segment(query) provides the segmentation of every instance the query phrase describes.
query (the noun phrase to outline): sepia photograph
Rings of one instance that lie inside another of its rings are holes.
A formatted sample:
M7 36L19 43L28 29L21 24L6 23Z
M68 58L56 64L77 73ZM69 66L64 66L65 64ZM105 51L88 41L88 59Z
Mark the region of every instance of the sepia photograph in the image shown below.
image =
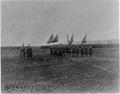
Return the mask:
M1 3L1 93L63 93L119 93L119 0L2 0Z

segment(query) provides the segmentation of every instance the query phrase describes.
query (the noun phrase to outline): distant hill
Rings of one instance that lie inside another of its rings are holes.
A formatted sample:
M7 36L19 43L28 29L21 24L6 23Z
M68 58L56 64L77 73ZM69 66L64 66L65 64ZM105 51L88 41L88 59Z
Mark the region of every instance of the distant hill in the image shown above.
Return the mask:
M119 40L115 39L112 39L108 40L99 40L87 41L86 45L87 44L119 44ZM75 41L74 44L81 44L81 41Z

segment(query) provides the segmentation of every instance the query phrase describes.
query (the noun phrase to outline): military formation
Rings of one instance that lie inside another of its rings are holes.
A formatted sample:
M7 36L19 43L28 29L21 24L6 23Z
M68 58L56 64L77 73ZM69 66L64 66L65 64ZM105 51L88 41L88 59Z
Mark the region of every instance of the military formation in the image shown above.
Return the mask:
M49 51L51 56L56 56L59 58L57 59L62 59L62 57L66 56L79 57L79 56L83 57L88 56L92 56L93 54L93 46L91 45L83 45L77 46L73 45L71 46L67 45L69 46L55 45L57 46L51 46L49 50L51 51ZM29 43L28 46L24 46L24 44L22 44L22 46L20 50L20 57L23 59L32 59L33 57L33 52L31 47Z
M54 46L50 47L50 55L57 56L59 57L57 58L62 58L64 56L68 56L77 57L82 56L80 57L88 56L92 56L93 54L93 46L91 45L82 45L80 46L65 46L67 47L59 46Z
M33 52L31 47L29 43L28 46L24 46L24 44L22 44L22 47L20 49L20 57L23 59L32 59L32 54Z
M77 57L82 56L80 57L91 56L93 55L93 50L94 46L93 48L94 45L90 44L86 44L87 40L86 37L87 39L87 35L86 33L81 42L81 44L73 44L73 33L70 40L67 34L67 36L68 44L66 45L60 44L47 46L49 47L49 51L51 56L56 56L59 58L57 59L62 59L63 56L68 56ZM20 54L21 58L33 59L32 58L32 52L33 54L32 49L33 48L31 48L29 43L28 46L25 47L24 44L23 44L20 50ZM54 38L53 34L52 34L47 42L47 44L58 42L58 36L57 34Z

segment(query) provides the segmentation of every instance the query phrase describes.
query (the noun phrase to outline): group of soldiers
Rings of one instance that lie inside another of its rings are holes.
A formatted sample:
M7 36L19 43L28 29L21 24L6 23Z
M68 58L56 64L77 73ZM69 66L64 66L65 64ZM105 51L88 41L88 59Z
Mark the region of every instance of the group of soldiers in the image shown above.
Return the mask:
M20 49L20 57L23 59L32 59L32 52L33 54L32 49L29 43L28 46L25 47L23 43L22 46Z
M57 58L61 57L62 59L62 56L77 56L75 57L79 56L83 57L84 56L92 56L93 54L93 46L91 45L84 45L80 46L69 46L65 47L59 46L54 46L50 48L50 55L55 55L59 57Z

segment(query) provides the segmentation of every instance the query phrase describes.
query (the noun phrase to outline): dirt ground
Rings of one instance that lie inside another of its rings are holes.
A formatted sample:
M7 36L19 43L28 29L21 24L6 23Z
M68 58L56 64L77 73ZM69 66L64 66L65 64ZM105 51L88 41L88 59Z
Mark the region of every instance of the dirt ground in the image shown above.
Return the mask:
M88 93L97 93L95 92L103 93L107 92L108 93L112 93L118 92L119 86L118 87L119 83L118 81L119 77L119 52L118 47L107 47L97 48L94 50L94 54L93 57L72 57L68 56L64 57L63 58L62 60L58 60L56 56L51 56L45 50L41 50L40 47L34 47L33 50L33 56L34 54L33 60L26 60L20 59L19 54L19 49L14 47L10 47L12 48L2 48L1 51L1 88L2 92L6 92L19 93L17 92L23 93L21 92L29 93L33 92L38 93L36 92L45 93L51 92L58 93L83 93L81 92Z

